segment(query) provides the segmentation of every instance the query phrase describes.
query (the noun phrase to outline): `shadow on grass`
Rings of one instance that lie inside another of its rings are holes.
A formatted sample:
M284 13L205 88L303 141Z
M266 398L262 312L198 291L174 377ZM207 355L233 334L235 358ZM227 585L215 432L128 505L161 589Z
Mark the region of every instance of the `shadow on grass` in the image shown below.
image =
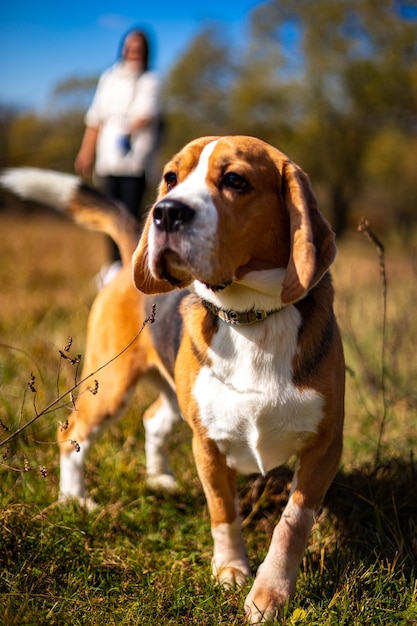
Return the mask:
M417 466L412 455L409 460L389 458L375 467L365 466L351 472L339 471L326 495L323 508L334 543L339 551L348 552L358 559L370 557L375 561L375 557L388 562L400 562L411 577L417 569L417 503L416 490ZM291 483L292 473L288 468L281 468L264 478L255 478L250 481L250 485L241 487L241 509L244 519L243 526L271 532L279 517L287 500Z

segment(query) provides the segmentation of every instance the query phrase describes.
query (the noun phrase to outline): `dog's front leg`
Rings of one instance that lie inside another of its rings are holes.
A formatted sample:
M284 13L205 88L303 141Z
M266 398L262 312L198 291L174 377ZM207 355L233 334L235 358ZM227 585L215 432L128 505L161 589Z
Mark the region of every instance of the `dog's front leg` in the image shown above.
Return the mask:
M244 583L251 574L246 551L241 531L241 524L237 507L236 478L235 472L227 466L225 458L219 451L215 443L203 435L194 433L193 442L193 450L199 476L207 499L211 523L211 530L214 543L214 547L212 563L213 574L224 586L231 586Z
M314 511L299 504L296 495L292 495L282 514L281 518L274 530L269 551L264 561L259 568L254 584L245 602L246 614L251 624L257 624L275 618L280 614L286 603L294 594L299 564L303 555L314 519Z
M341 433L338 433L333 443L324 453L311 448L302 453L293 480L292 492L278 524L275 528L266 558L259 568L254 584L245 602L246 614L251 624L263 623L280 615L286 604L294 595L298 569L306 547L315 516L320 507L325 494L336 472L341 452Z

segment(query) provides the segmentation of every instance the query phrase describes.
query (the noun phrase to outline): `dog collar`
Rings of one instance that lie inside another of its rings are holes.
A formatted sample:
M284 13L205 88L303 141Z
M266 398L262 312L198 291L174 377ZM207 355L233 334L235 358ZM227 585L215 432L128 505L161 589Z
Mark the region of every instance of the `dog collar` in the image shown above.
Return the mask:
M234 325L248 325L263 321L269 316L282 310L285 307L281 307L270 311L259 310L241 311L241 312L233 310L224 310L208 301L204 300L202 302L206 309L208 310L224 322Z

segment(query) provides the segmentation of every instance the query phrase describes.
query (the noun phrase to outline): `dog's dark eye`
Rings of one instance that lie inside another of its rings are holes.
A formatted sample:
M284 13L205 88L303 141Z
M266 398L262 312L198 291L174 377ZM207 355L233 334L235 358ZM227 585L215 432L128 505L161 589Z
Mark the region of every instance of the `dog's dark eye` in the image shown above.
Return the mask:
M175 187L177 183L177 176L175 172L168 172L164 175L164 179L167 185L168 191Z
M235 172L229 172L224 175L222 182L222 186L228 187L235 190L243 192L250 190L250 185L244 177L239 174Z

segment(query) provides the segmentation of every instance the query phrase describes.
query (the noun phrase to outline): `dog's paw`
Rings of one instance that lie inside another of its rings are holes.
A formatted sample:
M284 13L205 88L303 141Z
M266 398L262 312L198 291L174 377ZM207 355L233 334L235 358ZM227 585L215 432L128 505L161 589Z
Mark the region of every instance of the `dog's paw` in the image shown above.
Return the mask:
M76 497L71 495L65 494L60 494L59 499L59 504L67 505L71 504L75 504L85 509L89 512L95 511L99 506L92 498L88 497Z
M164 491L170 493L176 493L178 490L178 484L175 479L171 474L155 474L153 475L148 475L146 478L146 483L149 489L156 491Z
M256 581L245 601L245 611L246 617L250 625L255 624L261 624L274 619L278 618L282 615L284 608L290 600L291 595L289 591L273 589L267 586L260 586Z
M238 560L224 565L216 566L213 561L213 575L220 585L226 588L232 588L244 584L252 576L248 565L246 561Z
M227 588L231 588L242 585L248 580L250 574L248 574L240 569L233 567L224 567L220 573L217 577L219 582L223 587Z
M288 599L274 594L270 594L266 589L261 598L259 593L256 598L252 598L248 597L245 602L245 614L249 624L261 624L279 617L282 613L284 607Z

